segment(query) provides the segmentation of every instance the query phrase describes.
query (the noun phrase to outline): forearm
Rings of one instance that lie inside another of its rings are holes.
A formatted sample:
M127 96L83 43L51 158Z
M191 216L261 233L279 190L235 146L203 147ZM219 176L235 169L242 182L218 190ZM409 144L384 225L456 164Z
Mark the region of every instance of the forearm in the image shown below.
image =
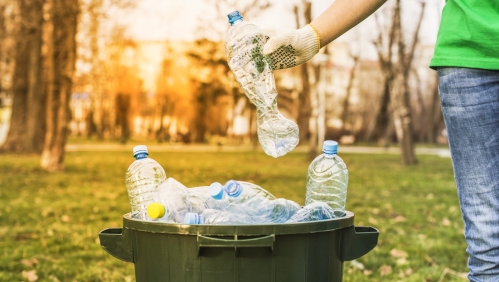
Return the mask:
M322 13L319 17L312 21L311 25L315 28L321 39L320 46L323 47L362 21L377 10L381 6L387 1L385 0L336 0L333 4Z

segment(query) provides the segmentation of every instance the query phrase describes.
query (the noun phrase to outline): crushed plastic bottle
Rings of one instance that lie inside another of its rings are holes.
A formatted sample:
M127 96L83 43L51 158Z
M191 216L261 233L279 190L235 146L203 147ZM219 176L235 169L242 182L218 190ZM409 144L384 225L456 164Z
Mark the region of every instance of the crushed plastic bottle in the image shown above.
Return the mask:
M299 210L286 221L286 223L290 223L307 222L323 220L331 219L343 216L343 213L338 213L338 211L334 211L327 203L321 202L314 202L308 205L307 205Z
M264 56L262 52L263 46L267 40L261 31L258 26L244 21L238 11L228 14L228 16L231 26L225 38L225 48L229 66L239 84L248 98L257 107L257 132L260 143L265 153L275 158L282 156L293 150L299 142L299 130L297 124L283 116L279 111L277 107L277 94L274 77L269 65L268 57Z
M209 186L205 186L192 188L188 188L187 190L192 208L192 212L196 213L200 213L206 209L212 209L225 210L226 201L221 200L227 195L224 192L223 187L220 183L214 182Z
M193 213L187 213L184 219L184 224L199 224L222 225L228 225L233 224L237 225L250 224L258 224L254 217L248 215L244 213L237 213L229 211L218 210L212 209L205 209L201 214Z
M193 212L200 216L199 222L203 224L262 224L283 223L287 221L294 213L300 209L300 206L295 202L281 198L277 199L271 194L260 186L247 182L233 180L229 180L223 187L217 182L213 183L210 187L212 187L212 197L215 201L221 203L213 205L200 212Z
M305 205L308 205L314 202L325 202L335 211L341 214L345 211L346 198L348 183L348 172L346 164L343 161L337 154L338 148L338 143L331 140L326 140L323 145L323 154L322 154L313 160L309 167L307 176L306 193Z
M148 205L153 202L152 197L152 193L157 189L158 185L166 180L166 173L159 163L148 157L148 151L146 145L138 145L133 148L133 153L135 160L129 167L126 173L125 182L129 198L129 202L131 207L131 217L139 219L146 220L146 215L145 211Z
M153 203L149 204L147 208L147 216L153 221L182 223L186 213L192 212L192 209L188 191L185 186L173 178L170 177L160 185L153 194Z

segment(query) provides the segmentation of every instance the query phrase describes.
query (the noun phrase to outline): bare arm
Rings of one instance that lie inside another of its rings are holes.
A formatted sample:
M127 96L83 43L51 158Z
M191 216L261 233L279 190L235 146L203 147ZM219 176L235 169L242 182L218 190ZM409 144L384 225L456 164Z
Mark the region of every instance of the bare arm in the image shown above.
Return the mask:
M326 45L334 40L350 29L358 24L374 12L386 2L386 0L336 0L333 4L324 11L319 17L312 21L311 25L315 28L321 39L320 45L321 47Z

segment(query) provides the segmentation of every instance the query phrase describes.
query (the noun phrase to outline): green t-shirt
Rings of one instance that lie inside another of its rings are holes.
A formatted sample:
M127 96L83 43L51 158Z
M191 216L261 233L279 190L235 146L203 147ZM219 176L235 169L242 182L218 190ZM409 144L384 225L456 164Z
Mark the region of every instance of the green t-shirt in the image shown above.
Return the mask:
M430 63L430 67L434 68L439 66L476 68L494 70L499 70L499 0L447 0L444 7L433 58Z

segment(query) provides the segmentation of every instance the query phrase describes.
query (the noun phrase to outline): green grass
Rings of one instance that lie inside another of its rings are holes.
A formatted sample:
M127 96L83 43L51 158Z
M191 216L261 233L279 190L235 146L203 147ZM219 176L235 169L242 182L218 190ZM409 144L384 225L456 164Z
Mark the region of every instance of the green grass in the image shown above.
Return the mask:
M122 226L121 217L129 209L123 175L132 160L129 152L71 152L66 155L66 171L50 174L39 169L39 157L2 155L0 161L0 281L28 281L29 274L36 274L38 281L134 281L134 265L117 260L105 252L99 245L98 232L105 228ZM433 156L419 156L420 165L410 167L401 167L399 155L369 155L341 154L349 168L350 178L347 202L347 209L355 213L355 226L374 226L380 230L378 245L373 251L355 261L362 264L345 262L344 281L465 281L455 275L447 274L439 280L446 269L461 273L466 271L465 241L450 159ZM229 179L252 181L267 189L276 196L304 203L306 173L309 163L305 154L295 152L275 160L261 153L189 153L153 152L150 156L163 165L168 176L173 177L189 187L207 185L214 181L224 182Z

